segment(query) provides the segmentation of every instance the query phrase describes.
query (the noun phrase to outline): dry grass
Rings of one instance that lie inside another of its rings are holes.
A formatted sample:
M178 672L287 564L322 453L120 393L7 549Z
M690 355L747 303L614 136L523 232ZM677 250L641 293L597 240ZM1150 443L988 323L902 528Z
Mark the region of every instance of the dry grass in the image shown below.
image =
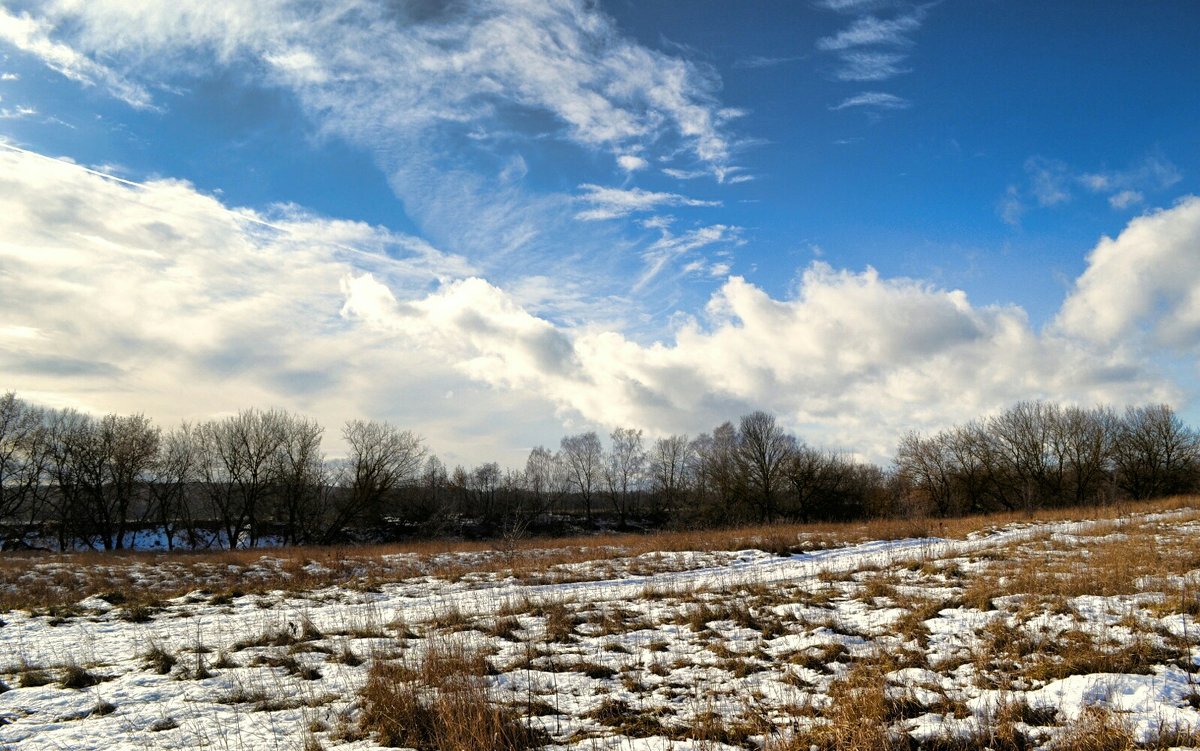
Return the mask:
M1088 706L1081 714L1079 718L1059 732L1050 746L1051 751L1130 751L1138 747L1131 731L1116 713L1104 707L1098 706Z
M204 587L218 600L275 590L306 591L337 585L366 589L424 574L455 581L467 576L506 575L521 571L534 572L548 582L557 581L553 569L582 563L676 551L723 551L753 548L784 554L878 540L931 536L954 538L1016 522L1045 522L1086 518L1112 519L1131 513L1145 513L1192 507L1198 500L1193 496L1145 503L974 516L953 519L883 520L849 523L764 525L723 529L522 540L510 550L497 551L493 543L444 540L402 544L162 553L158 552L9 553L0 558L0 610L62 608L89 596L120 592L140 609L137 618L153 615L153 604ZM580 575L568 571L560 574L567 579ZM658 564L651 563L642 563L646 571Z
M511 708L496 703L488 696L485 657L480 653L467 650L460 642L436 639L427 644L428 650L419 664L411 666L378 660L372 662L365 685L359 693L363 706L359 728L382 745L416 748L420 751L473 751L480 749L507 751L536 748L548 742L549 738Z
M323 575L306 550L181 556L199 572L226 555L268 574L249 588L244 582L213 585L192 604L223 607L236 600L254 624L203 651L181 647L173 653L153 644L142 656L142 669L183 678L203 676L235 654L241 673L256 676L220 699L258 711L296 710L313 700L284 698L277 687L301 685L311 697L346 672L330 663L370 666L352 673L361 690L326 715L325 725L291 737L306 749L354 738L419 749L522 749L555 742L626 743L608 736L663 737L703 749L718 744L772 751L897 749L1114 751L1133 747L1121 715L1090 708L1077 721L1060 728L1057 712L1029 705L1023 692L1064 677L1097 673L1146 673L1160 666L1188 664L1196 643L1165 617L1200 614L1200 598L1177 576L1200 569L1200 552L1192 540L1197 524L1134 517L1069 535L1032 530L1029 539L954 558L867 565L842 574L777 583L710 583L656 591L644 601L574 602L519 595L480 612L455 609L453 596L412 616L418 639L403 621L378 626L383 617L365 616L326 631L299 613L284 618L252 609L289 606L283 594L262 595L259 588L345 575L354 586L373 587L408 569L464 580L468 588L491 580L494 551L475 551L453 565L437 558L396 560L394 547L348 551L359 563ZM781 527L748 530L575 541L559 549L518 545L495 572L506 576L516 561L578 561L615 557L572 574L598 578L693 564L686 555L615 559L640 553L637 545L694 550L821 544L923 531L946 536L969 532L965 520L942 523ZM59 603L46 606L49 619L118 618L133 604L142 604L157 622L190 605L162 609L146 593L132 592L109 617ZM919 743L907 734L914 718L930 713L977 723L970 738L948 736ZM61 664L11 667L1 675L13 685L60 680ZM1197 740L1190 728L1165 728L1143 748L1163 749ZM355 598L321 593L301 611L332 625L323 609ZM979 686L1011 697L971 716ZM941 677L898 677L894 670L932 667ZM999 611L988 614L940 612L971 605ZM379 573L363 574L369 555L381 555ZM1111 603L1072 599L1082 595L1115 595ZM985 517L974 528L999 525L1007 517ZM949 634L947 621L963 626Z

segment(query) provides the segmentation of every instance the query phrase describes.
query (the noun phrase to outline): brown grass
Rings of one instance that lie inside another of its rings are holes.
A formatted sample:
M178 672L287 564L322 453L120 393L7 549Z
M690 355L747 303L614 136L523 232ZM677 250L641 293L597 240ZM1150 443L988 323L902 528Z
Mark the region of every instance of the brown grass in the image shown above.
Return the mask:
M382 745L416 748L420 751L474 751L481 748L508 751L536 748L548 742L549 738L511 708L493 702L487 693L487 660L481 653L469 651L458 641L433 639L424 657L415 667L376 659L369 669L366 685L360 691L363 708L359 722L361 731L367 733Z
M304 591L339 585L367 589L423 574L456 580L466 576L505 575L520 567L539 571L553 582L553 567L671 551L725 551L753 547L782 554L846 545L871 540L929 536L953 538L1015 522L1042 522L1078 519L1114 519L1123 515L1195 507L1197 497L1181 497L1161 501L978 516L941 520L894 519L846 523L766 525L721 529L521 540L509 551L497 551L493 543L443 540L400 544L164 553L160 552L9 553L0 558L0 611L66 606L93 595L122 591L130 602L155 603L202 587L213 593L260 594L275 590ZM467 561L448 554L470 556Z

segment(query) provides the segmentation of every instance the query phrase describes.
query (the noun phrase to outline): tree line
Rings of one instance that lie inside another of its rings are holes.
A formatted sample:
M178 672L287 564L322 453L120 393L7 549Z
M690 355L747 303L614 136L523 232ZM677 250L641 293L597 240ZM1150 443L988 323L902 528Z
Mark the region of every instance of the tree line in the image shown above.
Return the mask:
M1119 498L1145 498L1194 491L1200 481L1200 437L1166 405L1086 409L1043 402L1023 402L998 415L927 435L911 431L901 439L893 463L887 469L810 445L783 429L774 416L758 410L696 437L678 434L649 439L639 428L616 428L603 441L595 430L562 437L557 448L534 447L522 468L502 468L495 462L449 470L414 432L379 421L349 420L340 429L347 456L330 459L321 450L325 429L310 418L284 411L247 409L228 417L163 430L142 414L93 416L73 410L43 409L7 392L0 400L0 523L12 538L38 532L65 550L80 545L116 551L131 546L135 530L158 529L168 547L253 547L263 544L317 544L414 536L459 535L497 536L585 529L725 525L749 522L838 520L905 515L952 515L995 510L1106 503Z

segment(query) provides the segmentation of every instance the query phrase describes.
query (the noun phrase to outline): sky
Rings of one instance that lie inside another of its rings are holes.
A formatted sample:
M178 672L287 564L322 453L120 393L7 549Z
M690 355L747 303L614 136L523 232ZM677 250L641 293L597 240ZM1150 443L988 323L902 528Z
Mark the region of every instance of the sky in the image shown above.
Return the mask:
M933 431L1037 398L1090 406L1170 402L1191 424L1200 424L1200 5L1190 0L1115 2L816 0L763 1L379 0L0 0L0 388L45 406L148 415L165 428L256 407L288 409L320 420L330 456L343 450L339 428L347 419L380 419L417 432L446 463L521 465L530 449L581 431L640 427L648 437L704 431L762 408L808 443L886 464L905 430Z

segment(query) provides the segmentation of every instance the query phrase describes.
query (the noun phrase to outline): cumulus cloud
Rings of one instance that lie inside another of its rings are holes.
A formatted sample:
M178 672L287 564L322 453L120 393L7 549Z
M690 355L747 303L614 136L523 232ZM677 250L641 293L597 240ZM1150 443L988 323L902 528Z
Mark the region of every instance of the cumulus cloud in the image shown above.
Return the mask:
M695 207L718 206L721 202L696 199L672 193L647 191L639 188L626 189L612 188L589 184L579 186L584 192L577 200L591 205L591 208L578 212L576 218L587 221L604 220L624 217L634 213L652 211L664 206L684 206Z
M631 173L640 170L645 169L649 163L644 158L634 155L622 155L617 158L618 165L625 171Z
M961 291L814 262L802 271L790 296L779 300L744 278L728 277L698 316L681 320L667 336L633 338L618 326L556 322L529 309L546 280L530 279L526 290L508 290L488 280L470 263L415 239L359 223L324 219L291 207L264 213L232 208L180 181L160 180L141 185L108 178L83 168L6 148L0 151L0 261L6 293L0 312L0 385L38 402L101 411L143 411L167 425L179 418L202 419L250 405L301 410L331 427L352 416L387 418L418 430L452 461L498 460L517 465L528 446L555 441L566 422L694 433L753 409L768 409L809 440L884 461L903 428L942 426L1027 398L1115 402L1177 399L1181 392L1138 352L1112 342L1151 323L1162 341L1182 345L1200 329L1194 248L1200 235L1200 198L1134 221L1119 238L1099 244L1055 328L1037 333L1019 307L975 306ZM662 252L684 249L681 265L702 245L736 238L735 228L709 227L663 239ZM1109 298L1118 301L1118 312L1103 316ZM1115 280L1138 281L1118 291Z
M436 450L465 451L477 441L475 403L468 399L430 408L448 387L466 396L479 388L431 348L404 344L361 323L362 317L389 318L404 300L424 296L430 288L477 273L463 258L442 253L420 240L356 222L329 220L286 206L264 213L227 207L180 181L161 180L139 185L6 147L0 150L0 276L5 290L0 308L0 390L13 389L31 401L103 413L144 411L168 428L179 419L205 419L249 406L289 408L313 415L329 428L326 448L336 452L340 421L354 417L390 419L425 433ZM530 444L529 425L556 424L551 410L534 408L517 395L492 409L514 411L507 448ZM352 280L368 273L388 290L367 305ZM495 447L493 428L486 452Z
M1116 238L1104 238L1089 255L1087 268L1076 282L1057 319L1056 324L1065 333L1105 346L1127 345L1131 342L1147 341L1150 349L1165 347L1194 352L1200 345L1200 255L1195 251L1200 245L1200 198L1193 196L1184 199L1172 208L1153 212L1134 219Z
M752 408L768 408L812 438L881 458L890 454L896 437L905 427L966 419L1023 398L1037 397L1111 401L1165 396L1171 389L1130 363L1078 346L1072 341L1035 333L1019 308L973 307L964 294L905 279L884 279L871 269L861 272L839 271L818 261L802 274L795 297L778 301L742 278L730 278L710 301L703 317L685 323L668 343L639 344L612 330L558 331L514 305L502 291L480 280L464 280L394 316L394 331L414 331L450 347L463 371L502 388L531 389L553 400L562 409L602 425L636 425L659 430L695 431ZM475 312L486 311L486 324Z

